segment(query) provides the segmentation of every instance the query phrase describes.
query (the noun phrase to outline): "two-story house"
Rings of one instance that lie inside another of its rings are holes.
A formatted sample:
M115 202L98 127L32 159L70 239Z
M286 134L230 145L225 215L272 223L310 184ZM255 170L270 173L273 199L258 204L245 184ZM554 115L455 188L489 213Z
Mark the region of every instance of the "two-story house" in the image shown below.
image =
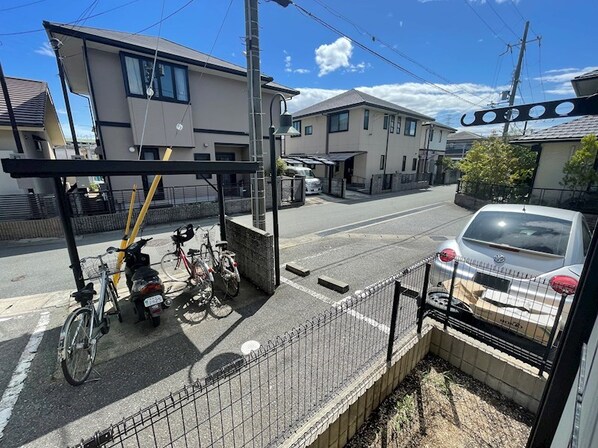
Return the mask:
M423 131L421 135L418 172L423 173L431 173L435 176L440 173L439 164L441 163L446 151L447 139L450 134L456 132L456 129L438 122L425 122L421 125Z
M98 142L97 152L105 159L162 160L166 147L173 147L172 160L252 160L249 153L247 69L162 38L101 29L43 22L51 43L59 52L70 91L89 98L92 106L94 127ZM183 186L192 186L191 194L197 194L196 185L206 185L204 180L193 175L164 176L156 194L157 199L171 194L180 195ZM273 82L271 78L262 75L262 97L264 105L268 106L274 94L281 93L288 99L300 92ZM110 179L112 190L130 189L134 183L147 189L152 178L116 177ZM231 183L243 181L249 186L249 180L229 174L224 182ZM274 110L274 124L278 123L280 104L276 100ZM263 135L268 136L269 117L264 117Z
M384 175L386 189L390 189L390 175L397 173L416 174L418 162L423 121L434 121L430 117L353 89L294 113L295 120L294 127L301 132L301 136L285 139L287 155L297 154L316 155L323 159L335 162L334 177L344 177L348 184L367 185L372 176L380 174Z
M23 151L19 156L5 99L1 88L0 91L0 159L20 156L31 159L55 159L54 147L65 145L65 141L56 110L46 82L12 77L6 77L6 83ZM53 192L53 185L50 179L14 179L0 169L0 195L12 194L35 193L45 194Z
M445 155L457 161L463 159L469 150L476 141L483 139L483 137L468 131L462 131L449 135L447 138L446 151Z

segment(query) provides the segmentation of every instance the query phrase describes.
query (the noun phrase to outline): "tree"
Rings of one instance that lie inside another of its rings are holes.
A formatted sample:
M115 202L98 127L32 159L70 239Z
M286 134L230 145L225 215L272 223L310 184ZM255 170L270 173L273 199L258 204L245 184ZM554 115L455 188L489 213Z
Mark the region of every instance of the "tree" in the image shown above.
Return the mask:
M277 175L282 175L287 169L287 164L282 158L278 158L276 161Z
M469 182L475 182L498 185L511 186L525 183L531 178L536 162L536 153L525 147L508 144L497 137L490 137L483 140L476 141L459 164L459 169L463 174L462 179Z
M591 184L598 183L598 173L595 168L596 159L598 151L598 142L595 135L590 134L582 138L580 147L573 155L569 161L565 163L563 170L564 176L560 184L572 190L586 190Z

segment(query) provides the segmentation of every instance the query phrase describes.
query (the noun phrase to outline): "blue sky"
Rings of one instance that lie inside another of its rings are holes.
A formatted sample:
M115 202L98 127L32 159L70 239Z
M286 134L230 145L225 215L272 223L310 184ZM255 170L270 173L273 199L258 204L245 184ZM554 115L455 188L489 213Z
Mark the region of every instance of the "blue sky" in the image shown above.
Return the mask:
M271 1L260 0L262 71L281 83L298 89L303 93L290 103L291 110L297 110L351 88L355 88L437 118L441 122L458 127L461 114L474 109L483 108L510 84L518 48L509 51L507 45L519 43L526 19L532 21L528 41L542 35L541 46L536 42L529 43L516 103L563 98L574 96L568 79L597 67L596 38L591 36L598 13L598 2L591 0L366 0L296 0L297 4L350 37L344 38L304 15L294 5L284 8ZM189 2L184 9L163 22L161 36L206 53L214 46L213 55L244 66L244 0L0 0L0 59L7 75L48 81L64 127L68 128L55 60L46 46L47 37L41 29L42 20L69 22L94 15L78 24L129 32L137 32L160 20L162 7L166 16ZM90 136L91 122L85 100L71 96L78 134ZM360 48L356 42L364 44L415 75L410 75ZM545 127L555 122L535 122L529 127ZM155 25L144 33L157 36L159 27ZM488 127L472 129L476 132L489 132ZM221 26L220 37L214 40Z

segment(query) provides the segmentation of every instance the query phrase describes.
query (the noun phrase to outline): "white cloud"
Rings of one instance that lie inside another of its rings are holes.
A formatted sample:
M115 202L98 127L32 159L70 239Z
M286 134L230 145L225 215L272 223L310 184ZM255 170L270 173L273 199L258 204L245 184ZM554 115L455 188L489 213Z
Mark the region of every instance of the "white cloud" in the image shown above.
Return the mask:
M295 73L302 74L306 74L310 73L310 71L309 69L299 68L292 71Z
M403 25L403 21L401 21L403 20L399 21L399 25L402 29Z
M542 82L555 83L561 83L568 82L575 77L594 70L598 70L598 67L586 67L582 69L576 68L571 68L552 70L545 72L545 76L541 79L544 81ZM538 78L534 78L534 80L538 81L542 78L539 77Z
M306 74L310 73L310 69L301 68L293 69L292 64L292 58L285 49L283 52L285 54L284 61L284 71L289 73Z
M66 109L58 108L57 107L56 112L59 114L63 115L67 115L67 113Z
M570 82L566 82L554 87L546 90L546 93L557 95L571 95L575 93L572 86Z
M286 55L284 59L285 66L284 71L287 72L292 72L292 64L291 57L290 55Z
M35 50L35 53L45 56L51 57L55 57L54 51L48 42L44 42L39 48Z
M330 44L321 44L315 51L315 60L319 68L318 76L320 77L335 71L340 68L346 68L351 66L350 61L353 51L353 45L349 39L344 37L342 37Z
M355 65L351 64L350 65L346 70L347 72L352 73L363 73L366 69L371 67L371 64L367 63L363 62L361 62Z

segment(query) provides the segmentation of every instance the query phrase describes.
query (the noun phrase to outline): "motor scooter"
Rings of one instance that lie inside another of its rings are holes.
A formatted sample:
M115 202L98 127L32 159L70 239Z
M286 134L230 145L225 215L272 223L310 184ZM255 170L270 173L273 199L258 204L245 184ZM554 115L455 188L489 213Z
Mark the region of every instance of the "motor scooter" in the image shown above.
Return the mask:
M150 317L153 326L156 327L160 325L160 317L164 308L169 307L169 302L164 295L164 287L158 272L150 267L150 256L142 251L143 248L152 238L145 239L141 238L124 249L116 249L120 252L124 252L125 270L126 283L130 293L130 299L134 306L140 322Z

